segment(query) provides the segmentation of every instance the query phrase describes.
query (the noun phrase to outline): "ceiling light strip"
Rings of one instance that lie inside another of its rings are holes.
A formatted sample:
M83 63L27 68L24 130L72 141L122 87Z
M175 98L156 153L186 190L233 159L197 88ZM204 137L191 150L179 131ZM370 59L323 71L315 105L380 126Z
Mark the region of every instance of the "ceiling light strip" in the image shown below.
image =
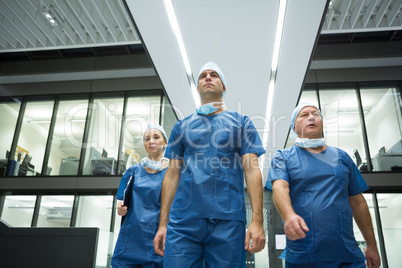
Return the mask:
M165 7L166 9L171 27L175 35L179 48L180 52L184 65L190 85L193 98L197 107L200 106L200 101L195 84L195 82L191 69L189 61L184 44L175 12L173 5L172 0L164 0Z
M270 123L271 117L273 101L275 89L276 77L279 59L280 50L281 46L281 42L283 34L284 21L287 2L287 0L280 0L278 17L276 30L274 47L271 67L270 80L268 90L267 106L266 113L266 118ZM265 129L264 133L263 142L264 140L264 145L267 149L268 145L269 131L270 125L268 124Z

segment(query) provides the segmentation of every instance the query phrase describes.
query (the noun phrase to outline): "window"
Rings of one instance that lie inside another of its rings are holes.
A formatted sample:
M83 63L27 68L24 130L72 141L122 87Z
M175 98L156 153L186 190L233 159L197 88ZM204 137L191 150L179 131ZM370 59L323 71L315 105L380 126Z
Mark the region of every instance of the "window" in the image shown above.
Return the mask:
M357 166L362 170L366 162L365 158L366 158L364 147L361 124L357 98L355 89L349 88L351 89L336 89L338 90L328 89L320 90L320 97L321 109L324 119L324 136L327 144L331 146L337 147L347 152L351 157L355 159Z
M149 123L159 123L161 104L161 96L129 96L127 103L126 116L124 134L122 151L122 155L124 156L123 162L125 163L125 167L124 171L134 164L140 162L143 157L148 156L144 148L143 137L142 137L145 130Z
M14 176L31 176L40 175L42 167L49 129L53 110L54 102L53 100L43 100L37 101L33 100L27 102L26 106L20 134L19 136L14 158L17 162L13 170Z
M58 106L55 126L52 139L48 165L48 175L77 175L84 132L88 107L88 98L82 99L67 99L59 101Z
M9 225L13 227L31 227L34 209L36 200L36 196L28 195L6 195L2 212L1 219Z
M41 196L40 208L38 218L37 227L70 227L70 225L74 196L73 195L61 196L56 196L50 195L48 196Z
M111 220L112 213L114 213L113 208L113 200L114 196L110 195L104 196L79 196L79 202L77 212L77 218L75 226L78 227L99 227L99 234L97 254L96 261L97 267L106 267L106 264L111 257L113 251L114 243L113 245L114 239L110 232Z
M402 241L402 214L400 213L402 205L402 194L377 194L383 233L384 237L385 248L389 267L398 267L402 262L402 256L400 253L400 241Z
M121 94L113 94L113 97L109 94L96 97L90 107L91 113L90 124L88 134L88 139L85 144L86 151L83 175L115 175L117 170L118 152L121 128L121 120L123 112L124 96Z
M6 170L7 162L9 157L7 153L10 151L11 146L14 134L19 112L20 108L20 101L17 99L11 99L9 100L4 100L0 102L0 123L1 127L0 136L0 176L6 175Z
M401 97L396 88L394 87L379 87L377 88L361 88L361 94L362 104L363 108L371 159L372 159L373 171L402 171L402 131L401 108Z
M159 91L143 93L139 91L127 93L101 93L90 96L85 94L78 96L31 97L23 103L23 110L18 99L4 98L0 101L0 112L6 115L0 121L5 127L0 131L0 137L3 141L0 145L0 176L41 176L122 175L128 167L141 161L147 154L143 146L142 134L149 123L160 123L169 135L177 120L175 113L167 98ZM15 151L15 155L10 156L8 151ZM7 162L11 160L11 165ZM20 110L24 113L19 114Z

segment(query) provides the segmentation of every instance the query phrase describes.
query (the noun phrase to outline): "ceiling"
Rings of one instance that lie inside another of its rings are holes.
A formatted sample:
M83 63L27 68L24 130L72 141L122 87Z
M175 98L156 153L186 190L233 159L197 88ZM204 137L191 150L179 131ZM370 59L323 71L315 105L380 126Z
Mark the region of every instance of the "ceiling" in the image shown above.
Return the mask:
M172 0L192 74L187 75L175 34L170 25L164 1L158 0L0 0L0 62L31 60L64 59L79 57L95 57L147 53L179 117L187 116L194 111L196 103L191 92L189 80L194 79L200 67L207 61L214 60L219 64L225 75L228 84L226 102L228 108L250 116L257 128L266 145L268 158L278 149L283 148L290 123L289 115L296 103L307 71L309 67L318 36L318 44L394 41L402 41L402 0L287 0L277 71L272 69L273 53L280 0ZM48 12L56 22L52 24L46 16ZM271 77L275 83L274 90L269 86Z
M99 46L115 46L125 44L141 44L140 39L134 28L122 1L89 0L0 0L0 52L24 51L75 48Z

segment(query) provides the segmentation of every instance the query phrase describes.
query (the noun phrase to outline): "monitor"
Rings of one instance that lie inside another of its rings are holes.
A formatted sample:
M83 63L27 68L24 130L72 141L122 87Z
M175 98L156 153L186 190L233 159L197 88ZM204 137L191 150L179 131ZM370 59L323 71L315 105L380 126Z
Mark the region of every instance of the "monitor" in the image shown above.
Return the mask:
M362 160L359 153L357 149L354 150L354 155L356 159L356 164L358 168L362 163Z
M28 167L29 164L32 158L33 157L27 154L24 158L22 162L22 165Z

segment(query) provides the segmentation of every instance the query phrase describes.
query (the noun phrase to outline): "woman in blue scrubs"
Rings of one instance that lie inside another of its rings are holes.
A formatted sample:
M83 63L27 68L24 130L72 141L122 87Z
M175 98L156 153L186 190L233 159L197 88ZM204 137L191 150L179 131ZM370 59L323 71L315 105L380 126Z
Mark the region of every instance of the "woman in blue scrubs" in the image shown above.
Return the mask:
M150 124L147 128L143 135L144 147L148 154L141 163L133 165L126 171L121 180L116 197L119 201L117 209L118 215L124 217L116 244L111 263L113 268L140 267L146 268L163 267L163 258L154 252L153 239L158 229L159 225L160 203L162 182L166 172L169 160L163 157L165 147L167 146L167 137L165 132L162 127L156 124Z

